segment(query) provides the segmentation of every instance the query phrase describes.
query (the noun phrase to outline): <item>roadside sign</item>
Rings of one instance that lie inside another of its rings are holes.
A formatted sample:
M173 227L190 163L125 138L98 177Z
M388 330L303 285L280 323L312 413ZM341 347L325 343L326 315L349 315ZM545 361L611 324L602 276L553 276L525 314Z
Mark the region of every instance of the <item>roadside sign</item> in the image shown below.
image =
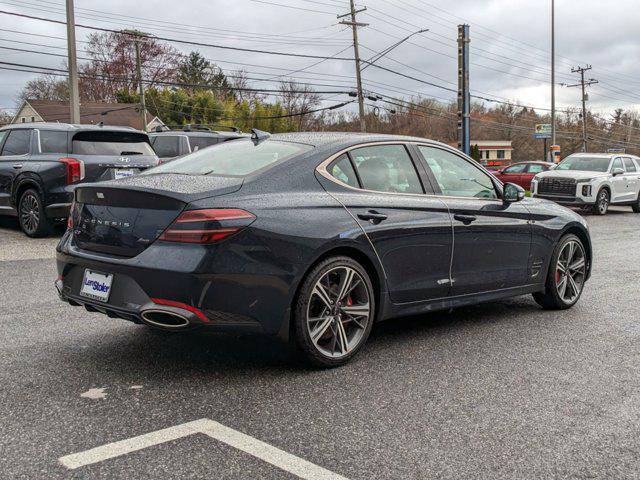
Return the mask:
M551 161L554 163L559 163L561 159L561 147L558 145L551 145L550 149L551 157Z
M539 139L550 139L552 136L552 125L550 124L535 124L534 138Z
M609 148L611 149L607 149L607 153L618 154L622 154L626 153L626 149L624 148Z

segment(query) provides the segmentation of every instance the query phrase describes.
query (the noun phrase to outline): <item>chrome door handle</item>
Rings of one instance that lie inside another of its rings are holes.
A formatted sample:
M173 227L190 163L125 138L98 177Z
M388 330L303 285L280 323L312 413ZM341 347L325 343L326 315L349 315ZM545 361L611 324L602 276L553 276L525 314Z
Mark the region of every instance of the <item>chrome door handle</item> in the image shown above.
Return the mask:
M461 222L465 225L468 225L477 220L477 217L472 215L468 215L454 214L454 219Z
M20 169L24 166L21 164L14 164L13 167L15 169Z

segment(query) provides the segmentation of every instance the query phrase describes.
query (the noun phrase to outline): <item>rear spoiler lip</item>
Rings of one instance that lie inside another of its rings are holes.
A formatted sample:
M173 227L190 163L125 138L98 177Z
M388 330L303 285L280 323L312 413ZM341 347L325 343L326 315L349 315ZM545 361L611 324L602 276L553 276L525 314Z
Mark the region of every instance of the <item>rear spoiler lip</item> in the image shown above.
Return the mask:
M81 183L73 186L74 198L77 198L78 190L104 190L109 191L118 190L122 191L124 190L133 191L139 193L147 193L151 195L169 198L187 204L196 201L228 194L236 192L241 189L244 183L244 178L238 177L224 177L235 179L235 182L230 182L226 185L187 193L185 192L178 192L174 190L164 189L138 185L131 185L121 181L126 179L105 181L96 183Z

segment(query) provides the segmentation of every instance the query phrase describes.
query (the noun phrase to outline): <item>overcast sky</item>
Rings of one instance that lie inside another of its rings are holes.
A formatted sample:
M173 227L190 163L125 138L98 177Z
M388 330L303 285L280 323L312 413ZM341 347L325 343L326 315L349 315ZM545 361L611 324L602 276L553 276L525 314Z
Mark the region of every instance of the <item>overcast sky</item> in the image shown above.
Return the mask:
M367 58L410 33L426 27L431 31L416 36L393 51L380 65L446 88L456 88L456 48L457 24L467 22L471 27L471 90L477 95L544 108L550 106L550 0L363 0L358 4L369 9L358 17L371 26L359 30L363 58ZM161 36L227 46L327 56L352 56L351 31L338 23L336 14L347 12L347 0L125 0L94 1L76 0L76 23L115 29L136 28ZM557 83L576 83L579 79L570 69L588 63L594 67L587 75L601 81L590 89L590 107L602 113L609 113L615 108L640 108L640 11L637 0L556 0L557 64ZM229 72L244 67L254 78L267 78L306 68L303 72L291 73L300 81L328 85L318 90L348 90L353 84L354 67L352 62L332 60L310 67L319 60L252 53L175 44L183 53L195 49ZM61 25L0 14L0 46L65 54L65 27ZM421 94L449 101L455 94L445 89L431 86L372 67L363 73L366 87L371 91L397 97ZM64 0L0 0L0 10L64 20ZM26 81L37 75L0 69L0 108L15 107L16 96ZM62 58L0 49L0 61L60 68ZM580 89L557 87L557 102L560 107L579 107ZM325 95L327 105L349 99L344 95ZM77 28L77 40L84 40L91 30ZM255 81L252 86L273 87L273 83ZM79 43L79 56L83 56L84 44Z

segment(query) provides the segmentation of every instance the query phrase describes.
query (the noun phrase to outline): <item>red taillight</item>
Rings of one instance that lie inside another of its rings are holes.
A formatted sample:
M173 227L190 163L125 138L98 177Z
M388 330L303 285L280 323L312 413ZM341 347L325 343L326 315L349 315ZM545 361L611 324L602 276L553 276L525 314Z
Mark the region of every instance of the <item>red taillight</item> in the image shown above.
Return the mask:
M256 217L249 212L239 209L203 209L185 211L160 235L159 240L174 242L203 244L214 243L238 232L252 223Z
M203 312L197 308L184 303L171 300L162 299L156 298L151 298L152 302L159 305L168 306L181 309L186 310L194 314L204 322L209 322L209 320Z
M66 168L66 184L72 184L78 182L84 178L84 163L81 161L74 158L68 158L58 158L60 162L65 164Z

